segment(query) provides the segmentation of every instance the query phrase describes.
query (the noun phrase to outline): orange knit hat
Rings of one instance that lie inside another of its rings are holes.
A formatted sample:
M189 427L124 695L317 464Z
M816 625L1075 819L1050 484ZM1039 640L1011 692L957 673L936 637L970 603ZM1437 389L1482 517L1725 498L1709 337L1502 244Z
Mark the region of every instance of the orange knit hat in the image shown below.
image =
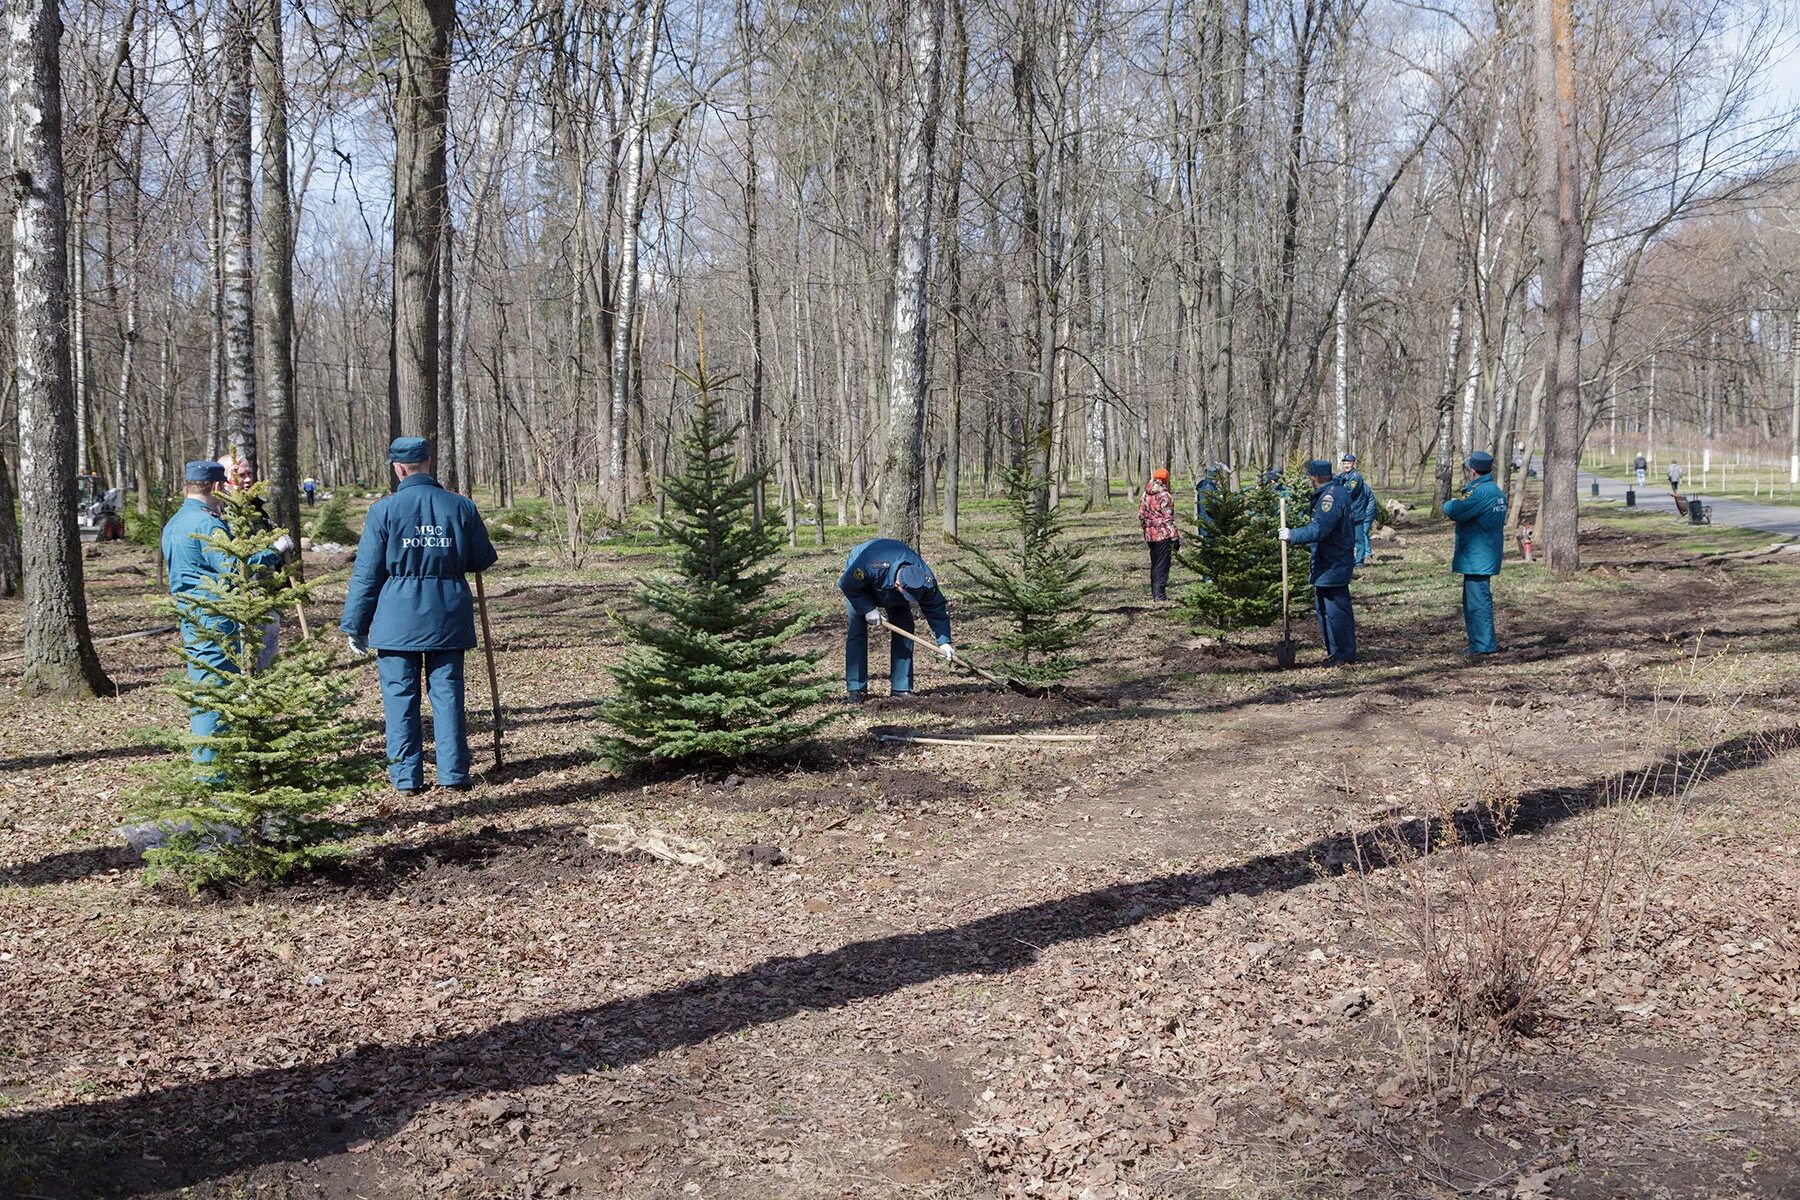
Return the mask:
M1170 472L1165 468L1158 468L1153 471L1152 478L1156 481L1167 483L1170 478Z

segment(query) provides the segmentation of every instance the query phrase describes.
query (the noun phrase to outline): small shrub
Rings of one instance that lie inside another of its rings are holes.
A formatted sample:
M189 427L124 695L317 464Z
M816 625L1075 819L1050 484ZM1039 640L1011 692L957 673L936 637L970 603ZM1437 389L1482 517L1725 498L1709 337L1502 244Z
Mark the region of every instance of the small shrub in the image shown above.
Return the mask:
M1092 627L1096 618L1085 609L1086 599L1096 586L1087 582L1083 548L1063 540L1060 509L1046 503L1042 481L1024 469L1009 469L1005 474L1008 496L1004 507L1018 544L1001 558L967 542L957 543L973 560L952 565L971 582L974 607L1009 618L1013 626L997 638L994 645L1008 658L1002 665L1009 674L1028 682L1051 682L1071 676L1079 663L1071 654Z
M204 589L179 596L173 602L186 630L202 629L223 654L222 662L190 644L186 649L190 675L171 689L188 708L220 714L220 725L210 736L185 733L174 741L192 755L187 761L159 769L137 794L131 820L157 826L162 842L146 851L147 878L175 875L191 889L281 878L337 852L329 843L340 830L324 813L356 797L371 780L377 764L353 751L361 734L346 713L354 698L345 675L335 669L336 639L323 639L286 647L266 670L256 674L266 620L303 599L307 588L267 562L277 532L263 530L253 502L267 487L262 483L249 490L226 493L224 515L228 528L212 534L206 545L217 555L219 570Z
M651 763L699 763L733 761L797 741L834 719L835 714L806 715L830 694L831 686L813 676L821 654L789 651L785 645L811 624L811 614L792 615L774 589L781 570L770 562L780 551L773 524L757 529L750 520L753 492L761 477L755 472L739 475L730 449L739 431L720 422L714 388L701 361L694 374L680 373L696 393L696 415L682 439L684 474L664 480L669 516L659 524L674 549L675 574L653 577L638 585L637 600L655 616L619 622L630 645L622 663L611 670L619 694L602 705L601 716L615 731L601 740L601 754L621 770Z
M340 492L333 495L325 504L313 522L310 536L315 544L329 543L354 547L358 540L358 534L349 524L349 501L347 496Z

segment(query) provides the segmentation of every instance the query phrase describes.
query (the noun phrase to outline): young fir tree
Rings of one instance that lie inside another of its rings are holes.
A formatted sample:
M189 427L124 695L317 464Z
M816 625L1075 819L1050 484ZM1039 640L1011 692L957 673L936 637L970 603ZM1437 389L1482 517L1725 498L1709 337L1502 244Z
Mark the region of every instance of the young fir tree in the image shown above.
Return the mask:
M1086 598L1096 586L1085 581L1089 565L1084 560L1084 549L1064 541L1060 510L1044 502L1040 480L1025 469L1009 469L1005 474L1009 523L1019 540L1001 559L969 543L957 542L974 560L952 564L971 581L974 607L1008 617L1013 626L996 639L996 646L1010 656L1004 665L1009 674L1028 682L1052 682L1072 675L1078 662L1071 654L1094 624L1096 618L1085 610Z
M1194 625L1224 631L1267 627L1281 615L1281 546L1278 536L1281 491L1265 483L1243 492L1232 490L1222 478L1218 487L1203 492L1204 511L1193 549L1181 556L1183 563L1202 578L1181 597L1184 611ZM1288 473L1279 487L1287 492L1287 517L1290 528L1305 523L1312 489L1304 474ZM1307 579L1308 558L1304 547L1290 550L1291 607L1301 611L1313 603Z
M328 543L354 547L358 540L357 534L348 523L349 505L347 496L339 492L328 500L315 519L311 531L313 542L321 544Z
M132 820L158 825L163 840L145 853L150 879L169 873L194 888L282 877L340 851L330 844L341 828L323 814L355 797L371 782L378 764L353 752L361 733L346 713L355 696L335 664L335 643L322 639L288 646L260 674L254 670L262 650L264 624L305 597L307 586L254 560L270 552L279 532L266 528L253 501L266 490L266 483L223 495L225 531L215 531L205 543L223 559L224 569L199 591L176 597L173 605L184 624L200 627L224 656L223 668L192 645L184 653L200 679L186 678L171 689L187 707L219 713L220 723L211 735L182 734L176 741L189 755L185 762L162 769L137 796Z
M602 705L601 716L615 731L601 740L602 756L621 769L657 762L693 764L734 761L802 739L838 715L807 713L828 698L832 687L812 674L821 654L788 652L783 646L811 623L810 615L789 615L786 598L776 593L778 541L770 524L756 526L750 517L754 493L766 471L739 475L730 447L739 430L722 425L714 393L720 383L707 377L703 356L694 373L676 372L696 392L696 414L680 443L685 462L683 474L663 480L667 514L658 522L662 535L676 546L675 574L641 582L636 597L654 616L620 621L631 647L612 673L620 694Z

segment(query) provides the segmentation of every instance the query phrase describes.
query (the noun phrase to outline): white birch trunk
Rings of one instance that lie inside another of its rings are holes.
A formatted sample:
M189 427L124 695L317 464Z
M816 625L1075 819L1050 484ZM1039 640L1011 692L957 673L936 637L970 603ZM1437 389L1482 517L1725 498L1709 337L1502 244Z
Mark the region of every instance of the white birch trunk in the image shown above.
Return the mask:
M634 69L630 113L623 140L624 160L621 169L621 240L612 345L608 451L608 516L617 523L625 518L628 502L627 459L631 394L631 351L638 299L638 247L644 177L645 140L663 0L649 0L639 31L638 58Z

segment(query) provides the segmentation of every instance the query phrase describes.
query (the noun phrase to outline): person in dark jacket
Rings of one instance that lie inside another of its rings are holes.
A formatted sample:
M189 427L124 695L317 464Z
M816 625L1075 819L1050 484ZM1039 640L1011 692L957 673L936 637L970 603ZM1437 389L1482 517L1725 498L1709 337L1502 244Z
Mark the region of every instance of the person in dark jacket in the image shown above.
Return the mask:
M1494 457L1480 450L1470 455L1465 464L1465 487L1442 507L1445 516L1455 522L1455 547L1451 570L1463 575L1462 606L1469 655L1491 654L1498 650L1491 594L1491 577L1501 572L1507 499L1493 478Z
M1358 468L1358 459L1355 453L1346 453L1342 460L1343 470L1336 480L1350 493L1355 539L1355 565L1361 566L1368 561L1372 553L1371 539L1372 527L1376 517L1377 501L1372 489Z
M398 484L394 493L376 502L365 521L339 627L358 656L376 650L385 715L390 778L395 789L412 795L424 790L420 681L424 680L435 718L437 784L459 790L467 787L470 762L464 703L463 654L476 645L474 602L465 574L487 570L498 559L483 521L472 501L443 488L433 477L429 446L424 438L402 437L391 442L390 459Z
M179 604L183 596L207 592L214 579L237 571L237 562L208 544L213 535L229 532L221 513L219 495L226 485L227 473L222 464L207 459L185 463L185 499L161 531L161 549L166 565L169 591ZM204 683L209 677L238 672L236 657L241 648L238 625L221 618L198 613L190 608L181 613L180 630L187 652L187 678L194 683ZM292 547L291 537L283 533L273 548L251 558L248 565L259 571L275 572L281 568L284 553ZM209 737L220 731L219 713L195 709L190 712L190 731L197 737ZM211 749L202 745L193 750L194 762L211 762L215 756Z
M1349 588L1354 572L1355 539L1351 497L1347 489L1334 480L1331 464L1324 460L1312 460L1307 469L1315 488L1309 524L1291 530L1282 528L1279 537L1296 545L1313 545L1310 575L1320 627L1327 654L1323 665L1346 665L1355 662L1357 655L1354 614Z
M909 633L914 629L912 604L916 602L931 628L939 652L946 662L955 660L948 604L931 569L914 548L897 539L877 538L851 549L838 585L847 602L846 669L847 700L861 704L868 694L868 639L884 622ZM894 633L890 639L890 695L907 697L912 691L913 642Z

